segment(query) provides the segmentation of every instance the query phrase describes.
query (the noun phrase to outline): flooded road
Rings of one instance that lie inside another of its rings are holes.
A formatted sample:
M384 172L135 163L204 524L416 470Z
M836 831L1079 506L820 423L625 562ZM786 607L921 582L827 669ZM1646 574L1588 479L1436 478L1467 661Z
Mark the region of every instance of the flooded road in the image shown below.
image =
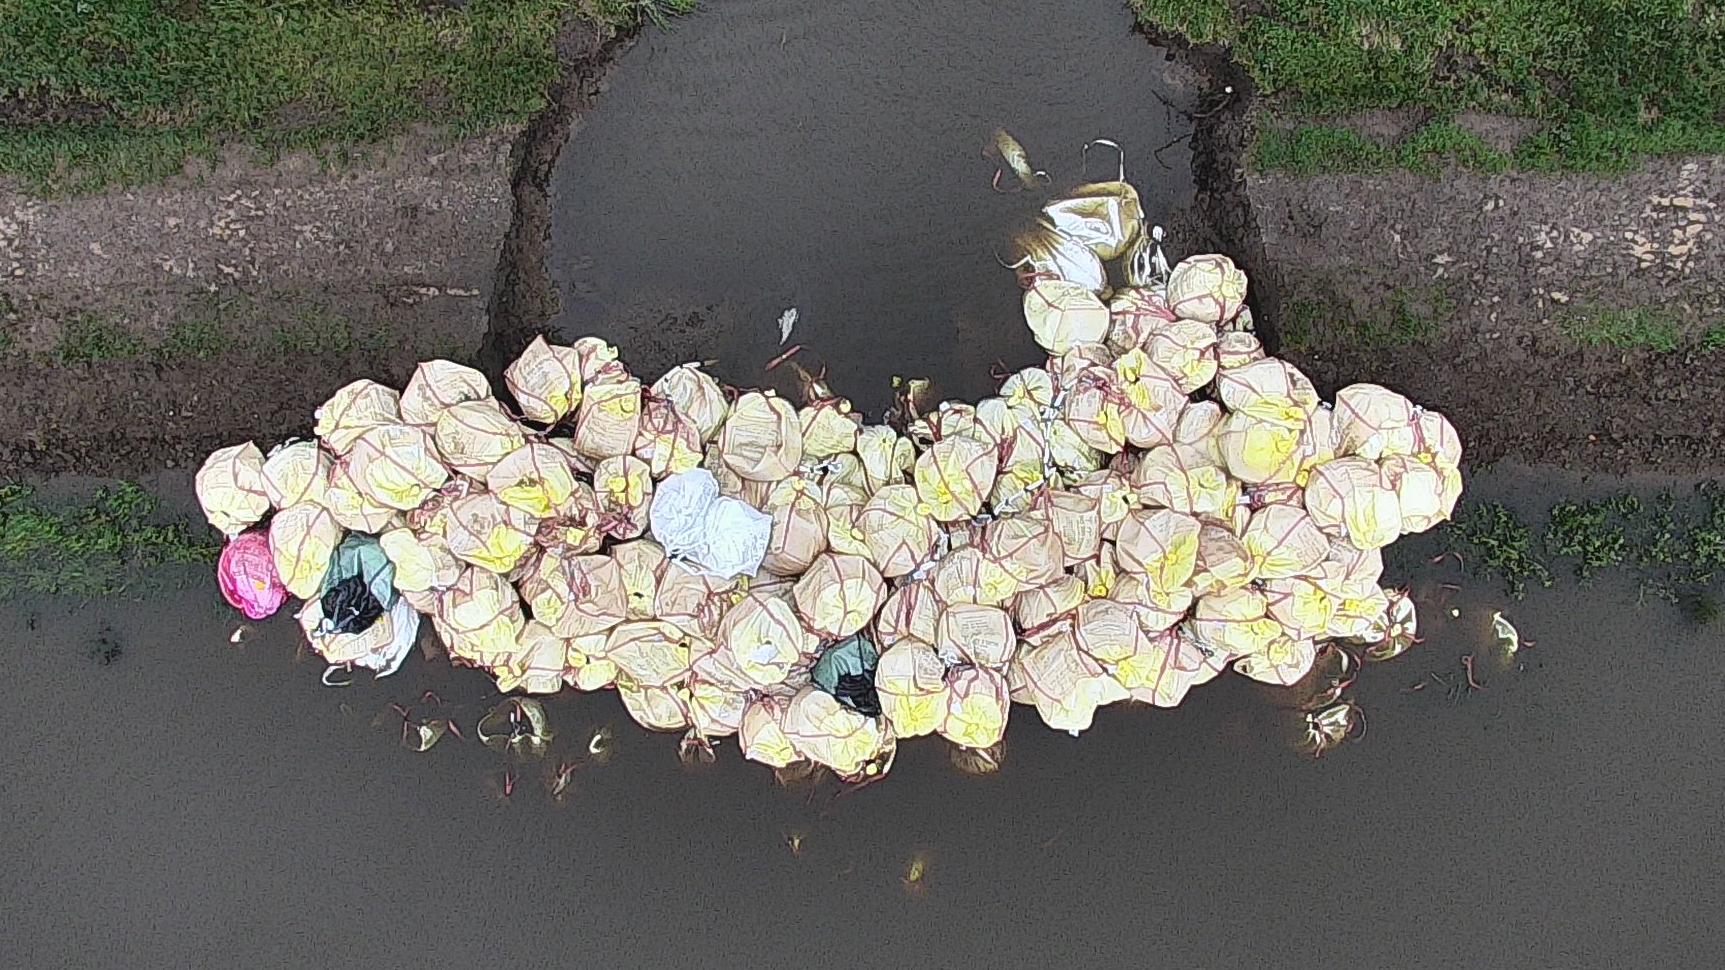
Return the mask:
M1149 220L1160 221L1192 188L1183 120L1173 108L1197 97L1162 53L1131 32L1131 13L1117 0L1077 2L925 0L859 7L816 0L719 0L667 33L651 32L615 66L608 90L575 128L552 177L548 268L564 307L552 327L564 339L595 332L617 343L638 373L655 374L688 359L717 358L720 378L747 387L767 379L760 367L781 351L776 319L789 306L801 312L791 343L805 344L804 363L828 363L841 389L873 414L888 403L892 375L935 376L941 396L974 399L994 389L988 371L997 360L1018 368L1041 358L1023 325L1018 294L993 253L1006 250L1014 223L1035 214L1035 195L991 191L996 165L981 154L998 126L1014 132L1059 190L1080 181L1083 143L1102 136L1120 142ZM1112 178L1118 169L1111 150L1089 155L1090 178Z
M316 660L297 662L292 620L277 617L230 645L238 621L210 589L133 604L6 603L0 617L10 664L0 694L0 907L0 965L33 967L830 965L1227 966L1283 964L1291 954L1341 967L1549 967L1686 965L1722 941L1708 907L1720 895L1725 852L1714 837L1725 740L1716 628L1698 630L1663 603L1636 610L1632 585L1565 581L1512 603L1493 580L1458 579L1454 561L1431 565L1429 535L1393 546L1385 582L1411 582L1429 637L1405 657L1368 668L1357 690L1368 732L1316 761L1293 750L1298 728L1285 694L1227 675L1172 711L1113 706L1078 740L1044 729L1030 708L1015 707L1004 770L984 779L957 773L934 738L907 743L886 782L837 797L834 786L784 788L725 744L716 766L681 767L672 737L639 731L613 695L557 695L547 705L557 737L546 762L521 765L512 796L500 796L505 762L471 739L473 722L491 701L488 678L415 656L396 677L337 690L319 686ZM434 689L470 735L417 755L401 749L388 701L410 702ZM1547 472L1482 477L1471 493L1535 510L1576 483ZM617 729L610 763L582 767L561 803L546 794L541 773L607 723ZM1516 671L1490 659L1489 615L1504 608L1531 641ZM1456 678L1471 651L1485 689L1451 700L1426 674ZM85 659L85 645L108 629L125 651L110 667ZM914 891L901 881L919 857L927 874Z

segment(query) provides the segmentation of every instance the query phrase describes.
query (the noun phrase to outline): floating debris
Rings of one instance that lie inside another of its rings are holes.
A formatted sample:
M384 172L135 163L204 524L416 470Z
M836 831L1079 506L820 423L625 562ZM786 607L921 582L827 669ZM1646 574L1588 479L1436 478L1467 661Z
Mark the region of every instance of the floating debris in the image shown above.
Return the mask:
M793 307L785 310L778 319L778 327L780 335L780 345L783 346L789 339L799 316L797 308Z

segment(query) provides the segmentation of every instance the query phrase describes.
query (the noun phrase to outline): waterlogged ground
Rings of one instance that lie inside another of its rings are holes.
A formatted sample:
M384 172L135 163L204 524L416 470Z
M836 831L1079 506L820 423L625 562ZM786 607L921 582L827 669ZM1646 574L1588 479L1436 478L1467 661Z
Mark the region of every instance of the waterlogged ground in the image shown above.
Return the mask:
M614 695L559 695L547 704L557 737L547 761L518 766L513 795L501 796L506 763L471 738L490 691L484 676L415 656L397 677L336 690L319 686L316 659L297 660L292 621L278 617L229 642L240 623L207 585L144 603L8 602L0 611L0 637L13 661L0 688L0 905L7 914L0 965L33 967L826 965L1251 966L1300 959L1353 967L1541 967L1685 965L1722 942L1707 907L1718 897L1725 852L1713 836L1725 733L1714 629L1698 628L1663 603L1637 610L1633 583L1565 581L1513 604L1495 581L1466 579L1422 536L1393 548L1388 581L1411 582L1430 635L1412 654L1368 669L1355 692L1368 717L1366 735L1316 760L1298 752L1290 695L1226 676L1174 711L1112 707L1078 740L1043 729L1031 708L1015 707L1004 770L986 779L958 774L932 738L907 744L886 782L841 796L833 783L785 789L727 745L715 766L682 768L672 738L634 728ZM389 701L410 702L435 689L468 733L420 755L403 750ZM1500 472L1476 478L1471 492L1537 514L1556 493L1614 486L1547 473ZM616 728L611 761L579 768L560 803L545 792L542 773L561 757L575 758L598 725ZM1502 607L1536 645L1507 666L1490 650L1489 615ZM1459 685L1468 652L1484 689L1451 698L1433 673ZM85 654L102 637L123 651L107 666ZM913 888L902 882L916 859L924 873Z

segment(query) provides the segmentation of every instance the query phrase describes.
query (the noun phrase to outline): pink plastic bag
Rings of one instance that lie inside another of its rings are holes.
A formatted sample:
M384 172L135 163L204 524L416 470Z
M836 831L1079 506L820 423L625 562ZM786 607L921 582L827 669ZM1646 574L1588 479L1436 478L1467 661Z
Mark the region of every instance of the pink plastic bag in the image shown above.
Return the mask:
M286 600L288 593L277 573L269 545L267 530L257 529L239 534L227 542L220 555L217 570L218 581L225 599L251 619L263 619L274 613Z

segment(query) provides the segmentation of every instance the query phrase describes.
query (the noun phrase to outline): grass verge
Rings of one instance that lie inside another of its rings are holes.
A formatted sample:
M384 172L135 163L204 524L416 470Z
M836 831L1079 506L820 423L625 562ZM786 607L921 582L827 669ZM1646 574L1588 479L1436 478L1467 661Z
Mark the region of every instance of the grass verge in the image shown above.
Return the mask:
M154 581L165 567L214 561L221 548L206 529L187 524L160 521L157 499L138 484L123 482L102 488L89 500L53 505L39 500L30 486L15 483L0 485L0 597L28 594L114 595Z
M1306 171L1355 170L1396 166L1422 168L1445 156L1477 167L1619 171L1648 153L1725 153L1725 7L1711 0L1129 0L1142 22L1198 42L1222 44L1250 75L1276 115L1321 120L1371 110L1415 110L1433 119L1392 145L1380 145L1332 122L1307 123L1271 139L1256 155L1258 165ZM1516 116L1540 123L1508 153L1492 149L1451 120L1461 111Z
M694 8L691 0L78 0L0 0L0 173L18 174L37 192L74 192L151 180L177 172L189 157L208 155L225 143L247 143L266 153L336 144L363 144L424 124L443 126L460 135L525 119L545 104L545 91L560 69L553 39L565 17L578 16L613 27L665 20Z

